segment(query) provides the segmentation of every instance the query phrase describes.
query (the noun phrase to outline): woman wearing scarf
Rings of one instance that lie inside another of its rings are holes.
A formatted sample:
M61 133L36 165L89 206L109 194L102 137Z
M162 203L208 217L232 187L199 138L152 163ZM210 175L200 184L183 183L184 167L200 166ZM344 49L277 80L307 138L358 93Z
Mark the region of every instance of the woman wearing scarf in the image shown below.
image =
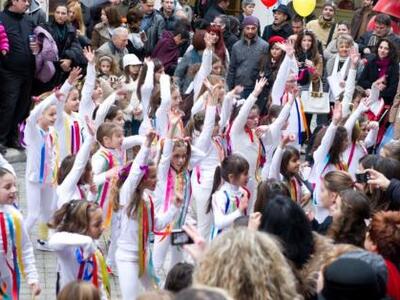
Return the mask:
M383 38L378 43L376 53L367 63L358 81L358 84L365 89L368 89L378 78L385 77L386 87L381 91L380 95L384 100L386 105L391 105L396 94L399 78L399 68L397 51L395 46L388 38Z

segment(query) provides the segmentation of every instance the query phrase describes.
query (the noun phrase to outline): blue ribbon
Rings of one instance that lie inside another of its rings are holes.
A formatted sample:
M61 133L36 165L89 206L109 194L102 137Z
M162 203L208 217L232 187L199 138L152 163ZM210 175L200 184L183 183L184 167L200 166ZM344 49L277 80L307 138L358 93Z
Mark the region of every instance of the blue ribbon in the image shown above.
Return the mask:
M301 125L301 118L298 104L296 100L296 99L294 100L296 107L296 111L298 127L298 134L299 144L303 143L302 142L302 138Z

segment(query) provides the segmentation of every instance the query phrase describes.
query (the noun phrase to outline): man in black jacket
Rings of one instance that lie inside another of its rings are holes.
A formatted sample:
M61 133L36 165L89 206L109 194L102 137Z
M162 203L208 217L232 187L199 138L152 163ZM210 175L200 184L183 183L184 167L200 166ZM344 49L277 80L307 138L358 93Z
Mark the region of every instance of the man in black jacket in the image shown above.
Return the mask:
M1 122L0 129L0 151L3 155L6 151L6 147L20 148L18 142L17 125L27 117L31 103L31 95L32 81L34 73L34 57L31 51L36 51L37 44L29 42L29 35L33 33L34 26L30 18L24 14L30 4L28 0L6 0L4 11L0 12L0 20L3 24L6 30L8 36L10 47L10 51L6 56L0 55L0 93L1 97L0 106L0 118Z
M274 18L273 24L265 26L262 37L266 42L273 36L280 36L286 39L293 34L292 28L290 23L291 15L286 5L280 4L277 8L273 10L273 14Z

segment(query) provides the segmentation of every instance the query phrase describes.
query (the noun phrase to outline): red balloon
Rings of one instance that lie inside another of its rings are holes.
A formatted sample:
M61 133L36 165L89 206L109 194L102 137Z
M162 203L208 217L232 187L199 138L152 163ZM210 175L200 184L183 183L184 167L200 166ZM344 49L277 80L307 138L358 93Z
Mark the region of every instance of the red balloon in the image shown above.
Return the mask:
M270 8L274 6L277 2L277 0L261 0L264 5L268 8Z

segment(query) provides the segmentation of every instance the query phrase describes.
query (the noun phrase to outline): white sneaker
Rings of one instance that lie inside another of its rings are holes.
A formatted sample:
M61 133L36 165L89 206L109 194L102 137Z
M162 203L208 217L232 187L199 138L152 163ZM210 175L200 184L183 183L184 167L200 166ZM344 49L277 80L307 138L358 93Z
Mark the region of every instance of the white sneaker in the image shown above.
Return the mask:
M48 242L43 240L38 239L36 243L36 249L39 250L44 251L48 251L50 252L55 251L53 249L49 247Z

